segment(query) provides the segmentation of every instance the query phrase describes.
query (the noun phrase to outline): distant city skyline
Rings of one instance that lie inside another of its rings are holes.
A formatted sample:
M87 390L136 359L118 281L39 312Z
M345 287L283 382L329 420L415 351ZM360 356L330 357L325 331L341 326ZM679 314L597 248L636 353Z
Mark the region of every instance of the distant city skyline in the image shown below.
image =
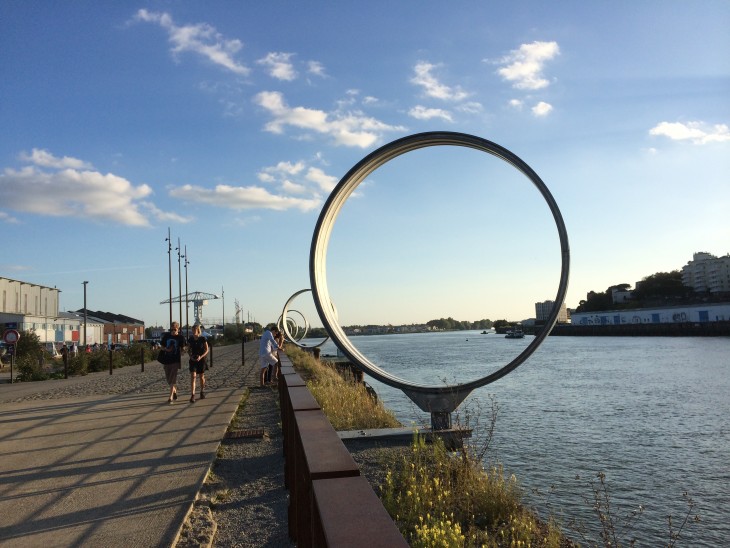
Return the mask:
M204 5L196 2L49 3L34 1L0 3L0 132L0 230L3 236L0 276L61 289L60 310L82 309L85 280L89 308L122 314L167 327L169 320L169 257L172 263L173 296L178 295L177 241L186 253L189 292L225 293L225 317L232 322L236 300L244 315L264 324L276 321L288 297L309 285L309 249L317 217L329 193L352 166L375 149L399 137L426 131L452 131L479 135L511 150L535 170L554 196L567 227L572 257L566 307L574 309L589 291L681 268L697 251L728 254L730 206L730 3L718 0L684 3L649 0L616 8L612 1L585 2L453 5L436 2L374 4L368 9L346 3ZM504 162L470 149L439 147L408 153L381 166L349 197L332 233L326 261L328 289L343 325L422 323L434 318L519 320L534 316L534 303L555 299L560 269L559 242L548 207L529 181ZM312 324L320 323L309 294L296 303ZM206 304L204 316L222 317L223 301Z

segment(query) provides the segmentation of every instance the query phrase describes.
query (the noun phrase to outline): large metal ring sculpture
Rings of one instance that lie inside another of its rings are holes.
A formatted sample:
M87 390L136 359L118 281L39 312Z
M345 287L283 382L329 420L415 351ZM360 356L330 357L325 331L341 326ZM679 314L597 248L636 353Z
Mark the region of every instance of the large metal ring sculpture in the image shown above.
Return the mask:
M569 250L567 233L558 206L543 181L522 159L503 147L485 139L467 134L451 132L426 132L405 137L387 144L368 155L358 163L341 179L328 198L317 221L310 250L310 280L316 307L326 330L337 346L356 366L383 383L402 390L424 411L431 412L433 424L435 414L445 415L456 409L472 390L489 384L508 374L521 364L538 348L555 324L567 291L569 268ZM544 327L531 343L513 360L498 370L483 378L454 386L440 386L432 387L407 382L387 372L371 362L351 343L338 323L330 298L326 274L327 245L336 219L346 200L371 173L389 161L408 152L432 146L460 146L475 149L496 157L510 164L526 176L540 192L551 210L559 235L562 260L562 265L558 291Z
M300 344L291 334L289 330L287 316L289 311L289 307L296 297L305 292L312 291L308 287L307 289L303 289L296 292L288 299L285 305L281 316L282 324L285 334L291 342L300 348L316 348L322 346L329 338L328 336L318 344L311 346ZM300 311L299 313L304 319L306 325L309 325L306 319ZM334 311L334 307L330 309Z
M286 322L288 330L283 327L283 315L280 316L277 322L277 327L285 333L293 333L291 338L289 340L292 342L298 341L306 337L306 335L309 329L309 324L306 318L300 311L292 309L293 310L288 310L288 314L296 313L301 317L304 324L301 328L291 317L287 317Z

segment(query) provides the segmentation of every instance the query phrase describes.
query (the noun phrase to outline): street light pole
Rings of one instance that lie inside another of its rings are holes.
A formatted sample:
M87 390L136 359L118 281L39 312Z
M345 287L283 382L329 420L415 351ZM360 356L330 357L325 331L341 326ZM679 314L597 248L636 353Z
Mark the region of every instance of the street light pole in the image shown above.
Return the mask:
M173 319L172 302L172 282L171 259L171 253L172 247L171 240L170 229L168 226L168 237L164 240L168 242L168 261L169 283L169 327L171 327Z
M83 338L84 344L84 350L87 345L87 287L88 281L82 282L84 291L84 340Z
M185 300L185 309L186 331L186 338L190 337L189 336L189 324L188 313L189 309L188 300L188 266L189 262L188 257L187 249L186 245L184 249L185 255L184 254L185 261L184 261L186 289Z
M183 318L182 317L182 293L181 262L181 256L180 238L178 238L178 246L176 249L178 257L178 262L179 286L178 284L179 290L179 312L180 324L182 325Z

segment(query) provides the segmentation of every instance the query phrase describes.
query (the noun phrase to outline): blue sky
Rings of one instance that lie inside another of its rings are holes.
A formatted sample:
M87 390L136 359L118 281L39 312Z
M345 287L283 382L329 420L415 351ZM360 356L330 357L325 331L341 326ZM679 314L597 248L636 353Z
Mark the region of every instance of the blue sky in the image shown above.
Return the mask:
M226 295L204 307L205 318L232 321L236 300L245 316L264 322L276 321L289 295L309 286L308 255L316 219L328 194L354 164L381 145L413 133L442 130L475 134L504 146L527 162L542 178L560 207L569 234L572 263L567 305L574 308L587 292L682 267L698 250L725 256L730 248L730 4L724 1L566 2L306 2L46 2L0 1L0 187L1 275L61 289L61 309L83 307L83 281L88 281L88 308L130 315L152 324L168 325L168 259L166 237L170 227L173 241L173 294L178 295L177 241L188 252L188 289ZM375 171L350 197L337 220L328 249L328 286L342 323L420 323L435 318L520 320L534 315L534 302L555 298L560 267L558 237L547 206L529 181L503 162L482 153L456 147L435 147L403 155ZM321 324L306 293L294 303L313 325Z

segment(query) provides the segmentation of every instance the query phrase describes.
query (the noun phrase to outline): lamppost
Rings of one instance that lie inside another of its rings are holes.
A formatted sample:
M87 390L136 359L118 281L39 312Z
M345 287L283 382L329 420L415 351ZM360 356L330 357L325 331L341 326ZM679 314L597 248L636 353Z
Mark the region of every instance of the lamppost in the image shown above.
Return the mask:
M186 338L189 337L189 324L188 313L189 309L188 300L188 265L189 263L187 251L187 247L185 245L184 250L185 254L184 257L185 261L184 261L186 289L185 300L185 310L186 332Z
M82 282L84 291L84 340L83 338L84 344L84 349L86 348L87 344L87 292L87 287L88 281Z
M223 287L223 285L221 290L222 302L222 317L223 315L222 322L222 334L225 335L225 296L224 292Z
M172 304L172 282L171 259L171 249L172 251L171 242L170 229L168 226L168 237L164 240L168 242L168 260L169 282L169 326L171 327L173 319Z
M180 238L178 238L178 246L176 249L178 257L178 265L179 283L178 288L179 286L179 313L180 323L182 326L182 289L181 282L182 284L181 271L181 260L182 254L181 256Z

